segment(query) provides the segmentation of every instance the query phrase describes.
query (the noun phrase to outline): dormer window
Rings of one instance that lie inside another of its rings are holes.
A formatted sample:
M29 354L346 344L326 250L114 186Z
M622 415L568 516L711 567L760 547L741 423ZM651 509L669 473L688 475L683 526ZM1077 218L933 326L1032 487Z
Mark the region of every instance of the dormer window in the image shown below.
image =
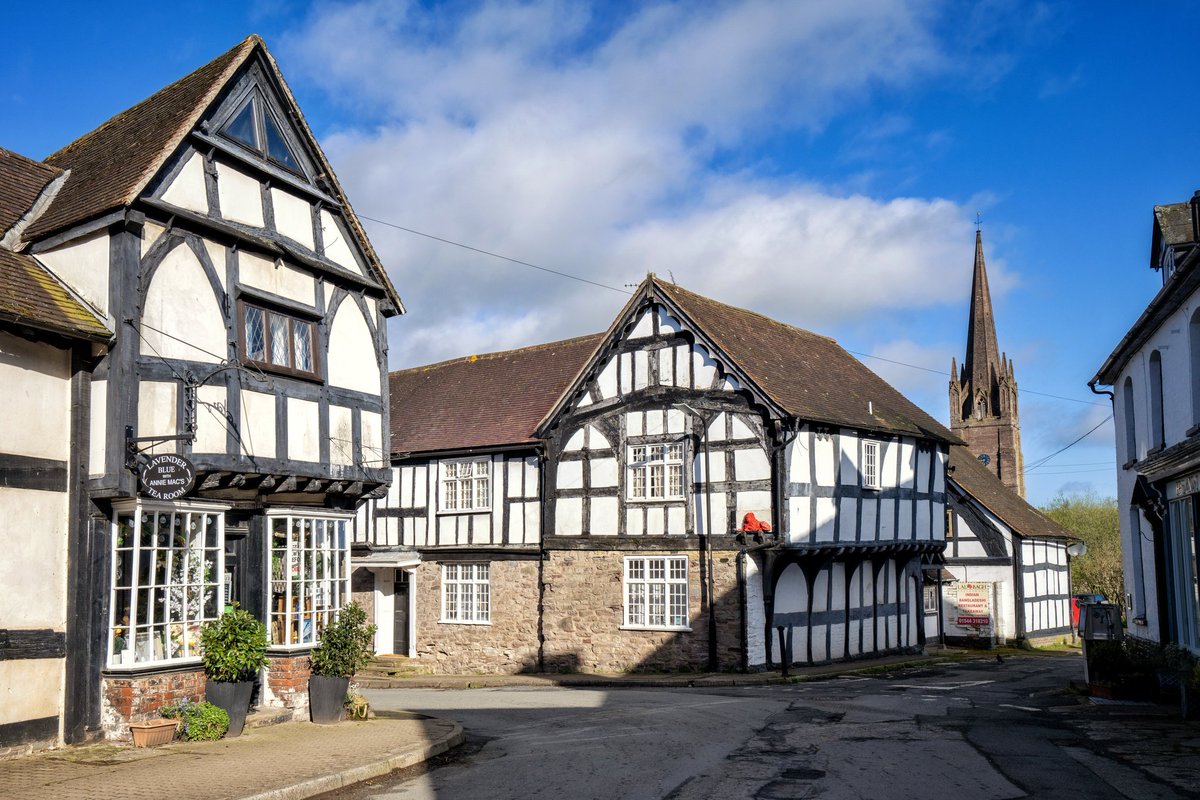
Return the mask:
M253 150L270 161L294 173L301 173L299 162L292 152L273 113L257 93L251 93L220 131L223 135Z

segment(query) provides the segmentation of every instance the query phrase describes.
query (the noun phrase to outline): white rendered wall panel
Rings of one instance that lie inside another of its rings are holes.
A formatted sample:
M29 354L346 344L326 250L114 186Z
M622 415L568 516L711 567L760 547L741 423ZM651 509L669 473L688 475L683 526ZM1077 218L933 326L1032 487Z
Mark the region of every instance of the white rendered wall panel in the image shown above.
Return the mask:
M263 228L264 224L261 185L258 180L227 164L216 162L218 193L221 215L225 219L243 223L252 227Z

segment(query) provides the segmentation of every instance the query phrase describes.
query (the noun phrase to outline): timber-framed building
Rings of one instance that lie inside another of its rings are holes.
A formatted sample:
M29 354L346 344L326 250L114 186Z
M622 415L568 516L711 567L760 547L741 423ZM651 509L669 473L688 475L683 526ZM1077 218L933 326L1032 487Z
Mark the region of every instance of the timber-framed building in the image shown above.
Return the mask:
M605 333L391 373L393 483L387 496L363 506L355 536L356 589L370 602L379 628L377 650L411 658L418 667L443 672L507 672L549 670L761 669L784 660L805 665L923 647L922 560L937 558L945 544L946 460L955 437L830 339L698 295L650 275Z
M2 581L0 683L8 698L25 667L53 662L54 679L40 681L36 700L0 706L0 748L128 734L127 722L156 716L160 705L204 694L197 648L199 627L236 601L268 624L271 660L260 681L259 702L304 711L309 652L323 627L350 598L349 549L353 514L365 497L386 488L390 475L384 455L389 412L385 399L386 319L403 311L399 298L264 42L254 36L40 162L21 161L22 192L0 182L4 203L16 213L3 221L4 296L13 295L12 275L19 270L61 293L56 329L26 321L27 337L43 348L75 341L70 370L54 372L69 383L69 417L52 408L72 438L49 454L23 451L26 420L8 414L0 442L6 453L1 504L14 476L44 467L46 491L67 495L53 510L54 544L37 543L34 530L9 531L7 546L32 557L6 567L46 581L47 614L37 618L11 614L31 578ZM4 383L5 407L19 407L23 387ZM46 626L49 637L28 633Z

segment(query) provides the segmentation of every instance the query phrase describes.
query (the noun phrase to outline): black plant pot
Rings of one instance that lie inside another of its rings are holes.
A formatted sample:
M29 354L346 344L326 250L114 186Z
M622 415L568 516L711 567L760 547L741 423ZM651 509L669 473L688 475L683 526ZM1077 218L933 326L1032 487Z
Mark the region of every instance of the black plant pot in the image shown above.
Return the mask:
M250 681L231 683L206 680L205 691L207 701L225 710L229 716L230 722L226 737L236 737L242 733L250 703L254 682Z
M332 724L342 721L344 710L344 703L349 684L349 678L312 675L309 680L309 701L311 721L318 724Z

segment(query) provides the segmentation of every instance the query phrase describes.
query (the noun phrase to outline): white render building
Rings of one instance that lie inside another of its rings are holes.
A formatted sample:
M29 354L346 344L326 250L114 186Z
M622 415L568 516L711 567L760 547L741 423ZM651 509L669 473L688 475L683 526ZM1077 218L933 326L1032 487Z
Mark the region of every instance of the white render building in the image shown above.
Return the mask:
M1162 274L1162 287L1089 384L1110 387L1113 394L1121 532L1124 557L1125 603L1129 635L1150 641L1181 644L1200 656L1200 590L1197 559L1197 499L1200 495L1200 357L1200 247L1200 195L1188 201L1154 208L1150 266Z

